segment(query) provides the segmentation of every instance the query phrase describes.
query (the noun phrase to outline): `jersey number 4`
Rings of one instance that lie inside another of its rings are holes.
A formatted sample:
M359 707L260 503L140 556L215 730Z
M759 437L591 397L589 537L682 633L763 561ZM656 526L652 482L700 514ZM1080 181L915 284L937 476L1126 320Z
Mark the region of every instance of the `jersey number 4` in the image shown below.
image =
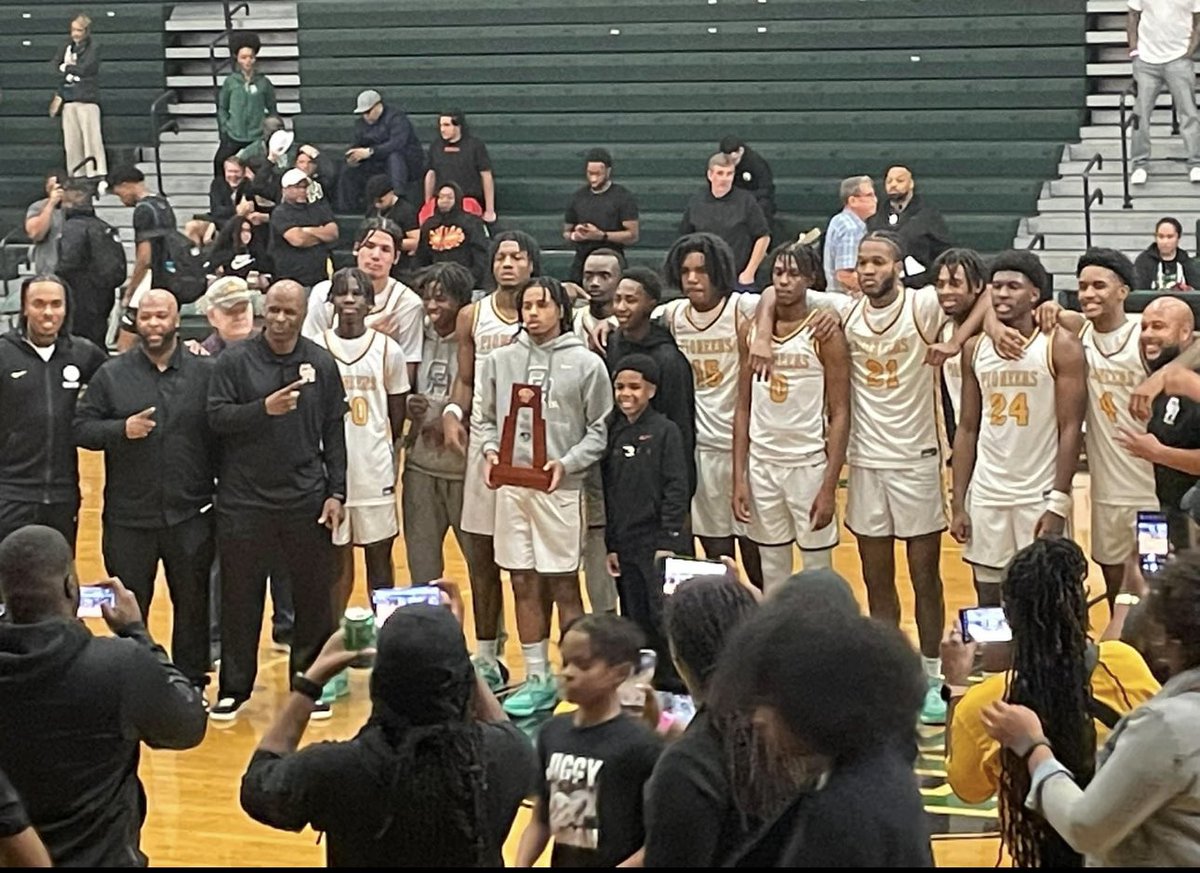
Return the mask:
M1106 391L1101 396L1098 404L1101 411L1112 423L1116 424L1118 416L1118 411L1111 393Z
M867 374L866 383L869 388L895 388L899 387L898 370L898 361L892 357L882 361L875 359L866 359Z
M722 384L724 376L720 368L720 362L716 359L693 359L691 363L694 375L695 387L699 389L708 388L716 388Z
M1024 427L1028 425L1029 413L1026 392L1020 392L1009 401L1005 395L1000 393L992 393L989 398L989 413L990 423L996 427L1003 426L1007 420L1011 418L1016 422L1017 426Z

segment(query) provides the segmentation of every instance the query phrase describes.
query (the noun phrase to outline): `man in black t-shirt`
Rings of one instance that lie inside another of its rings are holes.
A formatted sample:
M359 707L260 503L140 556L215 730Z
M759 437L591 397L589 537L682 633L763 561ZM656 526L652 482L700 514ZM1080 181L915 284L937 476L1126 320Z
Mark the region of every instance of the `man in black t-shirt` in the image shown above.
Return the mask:
M328 203L323 199L315 203L308 203L309 177L301 170L293 168L284 174L281 185L283 201L272 212L270 222L270 254L275 267L274 280L291 279L308 288L328 278L328 261L332 248L338 237L338 228Z
M730 135L724 137L719 144L718 149L733 161L736 171L734 179L734 186L752 193L769 223L775 214L775 187L771 167L761 155L749 147L741 137Z
M753 195L744 189L734 187L735 163L728 155L718 151L709 158L707 171L708 185L691 197L681 220L679 231L681 235L703 232L712 233L724 240L733 251L735 268L739 271L735 290L755 291L755 277L770 244L770 231L768 222Z
M150 283L147 287L165 288L168 284L165 266L166 256L166 244L162 237L166 233L177 230L176 217L167 199L160 194L151 194L147 191L144 174L134 166L124 166L113 170L108 176L109 189L125 206L134 208L133 223L135 238L135 263L129 281L122 292L121 303L123 307L129 305L130 299L149 273Z
M1189 514L1180 507L1183 497L1200 479L1200 405L1184 397L1160 393L1153 402L1151 418L1145 434L1119 431L1117 438L1131 454L1149 461L1154 465L1156 492L1162 510L1167 516L1170 541L1176 552L1191 547ZM1194 318L1190 306L1176 297L1160 297L1148 304L1142 314L1140 342L1142 353L1150 368L1156 371L1172 361L1193 343Z
M447 182L459 184L464 196L464 208L473 212L468 201L473 199L482 211L481 216L486 223L494 223L496 219L494 179L489 156L485 144L469 133L465 116L461 110L453 109L439 115L440 138L431 143L429 150L429 167L424 178L424 196L427 204L433 199L439 186Z
M637 243L639 236L638 205L632 194L624 187L612 182L612 156L606 149L597 148L589 151L585 158L585 175L587 183L573 194L566 208L562 235L565 240L574 244L576 253L570 272L570 281L579 284L582 280L583 263L592 250L603 247L622 253L626 247Z

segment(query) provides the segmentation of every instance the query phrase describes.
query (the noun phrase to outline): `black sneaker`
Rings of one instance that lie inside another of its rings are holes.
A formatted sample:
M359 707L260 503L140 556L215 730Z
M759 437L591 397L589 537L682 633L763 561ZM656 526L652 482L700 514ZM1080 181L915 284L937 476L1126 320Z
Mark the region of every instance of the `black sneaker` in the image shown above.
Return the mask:
M215 705L212 706L209 712L210 719L219 722L224 722L233 721L236 717L239 710L246 702L246 698L228 697L223 697L219 698Z
M330 719L332 715L331 703L322 699L315 703L309 719L320 721Z

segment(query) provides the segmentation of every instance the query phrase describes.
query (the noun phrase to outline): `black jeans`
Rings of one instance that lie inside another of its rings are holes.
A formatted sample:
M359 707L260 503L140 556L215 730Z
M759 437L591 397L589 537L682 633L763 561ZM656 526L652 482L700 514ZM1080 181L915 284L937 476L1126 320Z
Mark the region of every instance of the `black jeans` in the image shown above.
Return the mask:
M102 549L107 573L120 578L125 587L133 592L148 624L158 563L162 561L173 608L171 655L173 661L182 673L195 683L204 684L210 664L208 646L208 577L215 550L213 515L209 511L172 526L157 528L132 528L104 521L102 536Z
M276 566L284 567L292 584L295 619L290 660L290 674L308 669L337 624L333 606L333 587L338 571L329 530L315 522L321 511L320 501L309 509L285 511L257 511L220 514L217 524L221 579L221 660L219 697L249 698L257 674L257 655L268 573Z
M658 656L654 684L656 689L684 694L686 689L674 668L665 634L664 614L665 598L654 558L655 549L652 544L618 547L617 552L621 574L616 580L621 614L635 622L644 633L648 647L654 649Z
M75 550L79 505L79 498L68 502L48 503L0 500L0 542L19 528L33 524L44 525L59 531L67 541L73 554Z

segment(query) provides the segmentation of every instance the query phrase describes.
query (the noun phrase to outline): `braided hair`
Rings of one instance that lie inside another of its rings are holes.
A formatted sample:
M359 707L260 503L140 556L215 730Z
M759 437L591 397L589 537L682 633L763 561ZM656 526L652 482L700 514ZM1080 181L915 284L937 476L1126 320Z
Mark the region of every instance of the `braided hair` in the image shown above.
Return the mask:
M519 323L524 327L522 311L523 299L530 288L541 288L558 307L560 311L559 322L562 335L570 334L573 330L572 320L573 311L570 297L562 282L552 277L535 275L526 282L518 289L515 300Z
M986 284L990 275L982 258L976 251L966 248L950 248L937 257L929 268L929 275L936 279L944 266L952 278L960 269L968 286L974 293L980 292Z
M807 279L810 287L824 276L821 257L815 247L798 241L790 241L776 247L768 256L768 262L773 270L775 265L781 260L793 267L803 276Z
M347 267L337 270L332 276L326 300L330 303L338 296L356 287L361 295L365 298L369 307L373 307L375 302L374 286L369 276L357 267Z
M665 630L672 655L701 686L692 692L704 692L717 665L718 658L729 635L742 620L756 610L757 605L749 592L740 585L722 577L698 577L680 586L674 595L667 599L664 618Z
M1073 775L1081 789L1089 783L1095 770L1096 734L1090 708L1090 674L1087 661L1088 607L1084 583L1088 562L1079 546L1070 539L1038 539L1015 555L1002 582L1004 608L1013 632L1013 664L1006 694L1007 702L1027 706L1038 715L1057 758ZM1006 749L1002 751L999 796L1002 839L1018 867L1082 867L1082 859L1042 817L1024 808L1031 782L1026 762Z
M432 263L419 271L413 279L413 287L422 296L432 287L438 288L447 296L455 300L461 307L470 303L475 285L475 280L470 270L459 264L449 261Z

